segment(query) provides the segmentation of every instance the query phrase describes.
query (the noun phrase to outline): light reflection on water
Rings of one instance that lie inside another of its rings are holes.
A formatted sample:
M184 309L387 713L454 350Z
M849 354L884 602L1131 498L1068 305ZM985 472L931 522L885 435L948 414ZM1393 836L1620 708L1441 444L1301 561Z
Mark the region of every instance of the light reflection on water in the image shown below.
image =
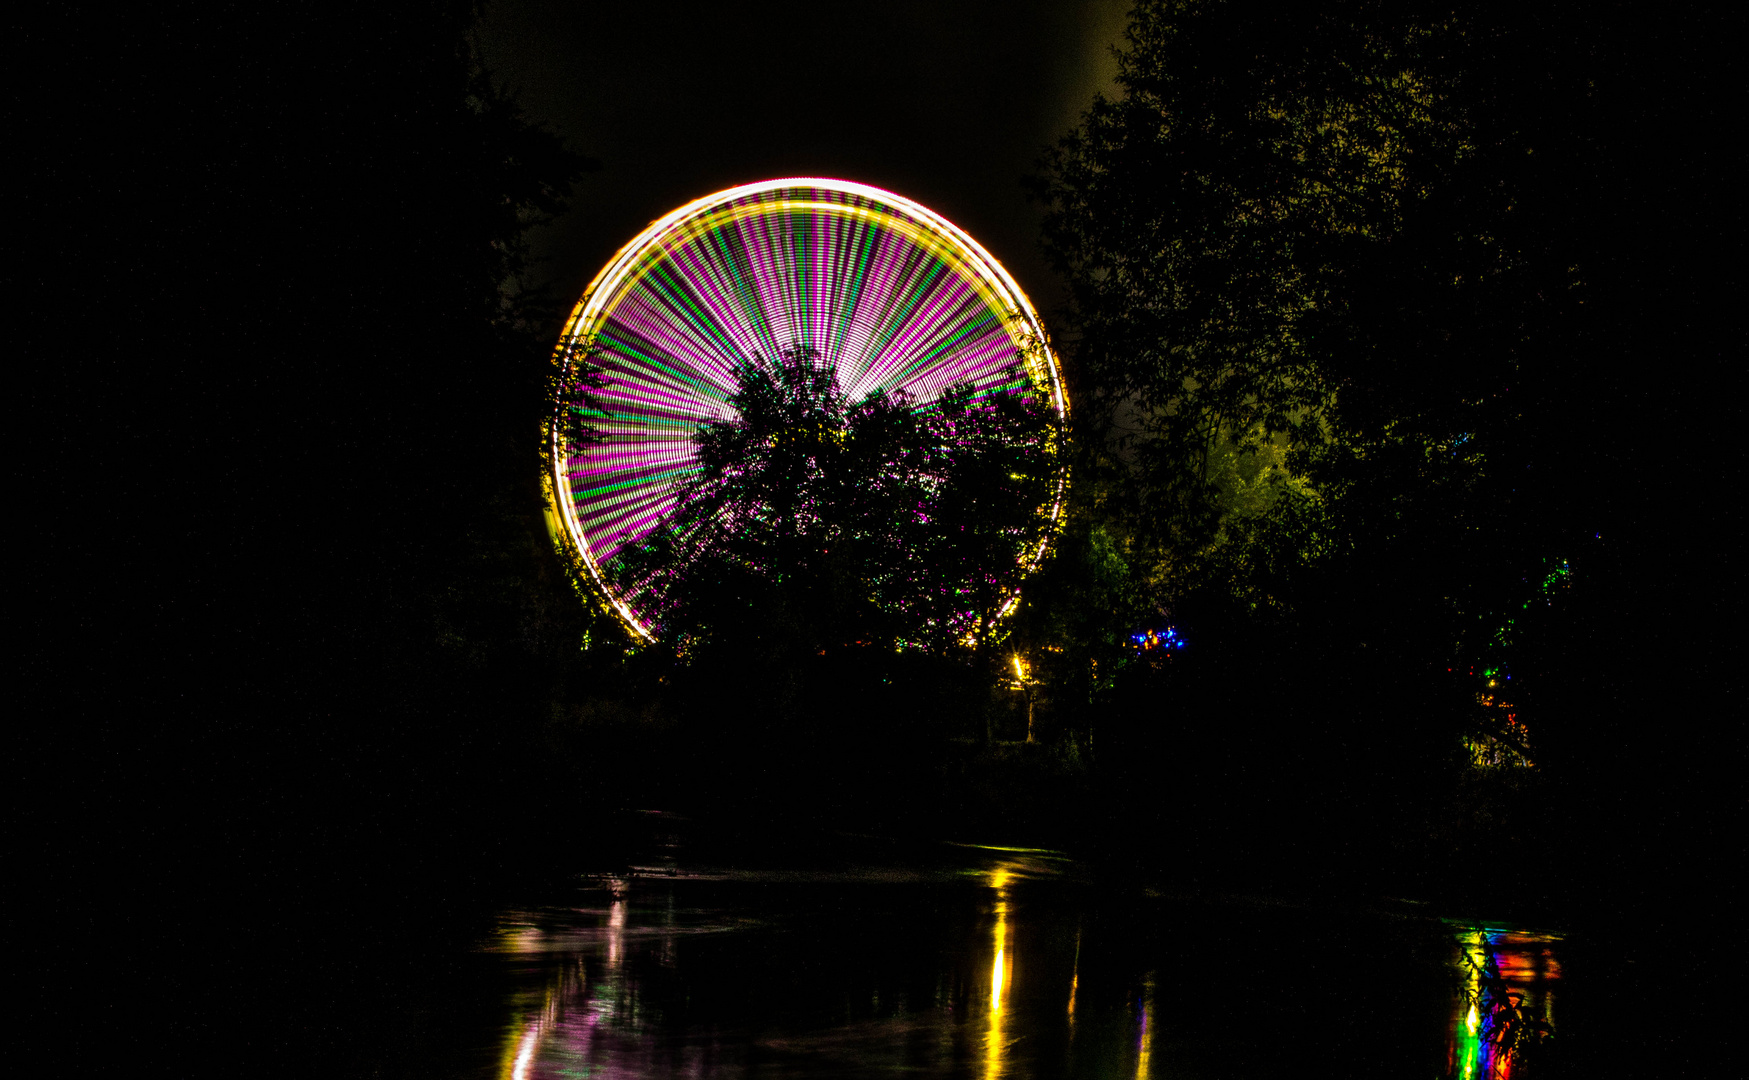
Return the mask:
M1258 1075L1255 1048L1230 1049L1230 1039L1302 1041L1320 1022L1295 1013L1321 986L1327 994L1333 973L1294 958L1258 975L1261 1005L1233 994L1246 983L1245 959L1222 940L1276 931L1239 913L1217 925L1162 909L1114 920L1061 860L1039 854L989 852L968 868L801 874L730 872L664 875L611 881L576 907L507 912L486 949L503 957L514 981L496 1074L515 1080L567 1077L918 1076L1000 1078ZM1501 1024L1548 1019L1557 967L1548 935L1468 929L1440 973L1421 984L1453 1009L1444 1041L1435 1025L1399 1032L1409 1053L1356 1064L1350 1075L1429 1075L1439 1072L1469 1080L1511 1075ZM1317 955L1328 944L1303 936L1269 952ZM1148 920L1166 924L1144 945Z
M1508 1080L1522 1056L1539 1051L1541 1042L1553 1036L1554 987L1562 972L1553 952L1558 936L1545 933L1484 928L1464 928L1457 933L1459 952L1457 964L1463 991L1456 999L1449 1043L1447 1075L1462 1080Z
M1008 946L1008 912L1010 871L1007 865L1001 865L991 871L989 884L996 897L994 910L995 918L992 948L991 988L984 1074L987 1080L995 1080L1002 1075L1004 1053L1007 1048L1003 1034L1004 991L1012 975L1012 956Z

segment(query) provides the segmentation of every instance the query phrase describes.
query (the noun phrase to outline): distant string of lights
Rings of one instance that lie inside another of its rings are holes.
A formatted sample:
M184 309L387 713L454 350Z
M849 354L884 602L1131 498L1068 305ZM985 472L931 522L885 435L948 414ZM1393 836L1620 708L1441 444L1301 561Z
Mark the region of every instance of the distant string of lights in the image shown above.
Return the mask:
M1144 652L1155 651L1171 653L1184 649L1188 643L1173 624L1156 629L1152 628L1143 630L1131 635L1131 641L1136 649Z

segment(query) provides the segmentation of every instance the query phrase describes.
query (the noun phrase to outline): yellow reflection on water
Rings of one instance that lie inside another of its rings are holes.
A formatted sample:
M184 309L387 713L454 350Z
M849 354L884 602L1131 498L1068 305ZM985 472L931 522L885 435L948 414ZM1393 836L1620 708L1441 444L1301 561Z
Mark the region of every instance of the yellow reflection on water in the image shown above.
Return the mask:
M998 944L993 965L992 980L992 1015L1000 1014L1001 1009L1005 956L1005 950ZM1003 920L999 918L997 926L998 941L1004 930Z
M526 1080L535 1055L549 1026L556 1016L557 1003L549 986L540 1012L525 1024L520 1037L515 1044L514 1055L505 1062L499 1072L499 1076L511 1080Z
M1140 1080L1144 1080L1150 1075L1151 1063L1152 1011L1154 1001L1154 974L1151 970L1144 978L1141 1000L1140 1027L1138 1039L1138 1052L1136 1076Z
M1076 938L1076 945L1071 984L1067 1010L1067 1020L1068 1034L1071 1042L1074 1038L1076 1001L1078 992L1078 980L1079 958L1081 946L1081 933L1078 928Z
M1003 1028L1005 998L1012 980L1012 960L1008 946L1008 885L1012 875L1007 867L998 867L991 872L990 886L996 893L992 972L991 977L991 1002L986 1040L985 1080L998 1080L1003 1074L1004 1033Z
M608 918L607 953L608 968L616 970L621 966L624 946L626 919L626 902L616 896L611 905Z
M1562 972L1552 950L1559 936L1536 932L1477 928L1460 931L1458 968L1463 977L1462 991L1457 1000L1451 1031L1448 1074L1462 1080L1507 1080L1523 1048L1546 1038L1552 1031L1554 989Z

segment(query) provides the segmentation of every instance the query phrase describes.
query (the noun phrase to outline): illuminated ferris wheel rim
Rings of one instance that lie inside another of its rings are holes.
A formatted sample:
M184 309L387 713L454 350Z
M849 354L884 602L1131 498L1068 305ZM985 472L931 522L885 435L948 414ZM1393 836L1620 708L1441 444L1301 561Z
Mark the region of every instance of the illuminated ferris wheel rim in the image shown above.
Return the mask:
M782 190L808 190L838 192L889 205L925 223L973 257L964 262L978 272L992 291L1003 297L1039 345L1051 402L1060 417L1066 417L1067 405L1054 352L1049 348L1042 321L1021 286L983 246L952 222L919 203L898 194L867 184L821 177L790 177L740 185L699 198L652 222L617 253L590 282L565 325L564 340L586 340L606 317L609 302L619 296L633 275L645 269L648 254L666 240L677 225L754 196ZM865 216L871 212L866 207L798 199L785 201L790 205Z
M745 217L775 211L808 211L874 220L970 275L973 286L992 311L1000 312L1002 324L1035 388L1043 392L1061 422L1066 422L1068 409L1058 364L1037 311L1021 287L993 255L957 225L914 200L871 185L824 177L788 177L735 186L694 200L652 222L616 253L584 290L565 326L561 342L591 342L609 319L616 303L671 251L706 230ZM608 606L641 639L654 641L655 633L606 580L590 537L579 518L575 497L565 477L566 447L556 424L549 429L553 463L549 512L556 512L562 533ZM1060 471L1048 517L1052 529L1060 523L1067 476ZM1023 573L1035 569L1049 547L1049 534L1021 558ZM830 201L814 197L821 192L851 196L871 204ZM801 197L754 203L757 197L784 191L803 193ZM1019 600L1016 592L995 615L998 620L1011 612Z

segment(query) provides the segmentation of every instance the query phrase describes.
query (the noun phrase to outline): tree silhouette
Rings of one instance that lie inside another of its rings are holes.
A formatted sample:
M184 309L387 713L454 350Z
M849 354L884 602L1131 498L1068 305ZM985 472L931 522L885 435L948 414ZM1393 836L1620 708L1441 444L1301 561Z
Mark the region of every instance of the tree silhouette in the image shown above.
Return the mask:
M676 507L644 541L621 551L607 568L616 584L644 604L644 613L682 648L697 648L730 634L758 639L777 653L812 652L853 644L948 651L978 634L1018 585L1023 557L1045 540L1058 451L1055 415L1032 395L1017 369L994 391L955 384L933 402L917 403L903 393L876 392L852 403L817 350L797 346L770 360L755 356L736 365L735 420L706 424L697 431L698 468L675 483Z
M1395 641L1451 639L1430 611L1489 580L1513 581L1554 543L1524 490L1554 445L1536 425L1566 414L1574 376L1587 368L1576 330L1597 258L1577 231L1571 170L1591 150L1552 118L1579 114L1584 87L1525 59L1539 49L1541 25L1473 4L1449 8L1350 2L1309 5L1259 20L1231 5L1158 0L1137 6L1120 60L1119 95L1100 99L1048 159L1037 189L1048 204L1046 244L1071 285L1082 443L1105 461L1105 502L1141 572L1180 596L1199 587L1242 610L1287 618L1296 610L1423 607Z
M1107 761L1242 757L1255 787L1295 810L1268 823L1348 815L1348 827L1374 829L1441 789L1476 706L1445 672L1525 574L1594 540L1571 511L1575 481L1602 486L1604 473L1585 456L1618 437L1583 420L1575 401L1613 405L1595 362L1606 343L1596 289L1610 280L1598 210L1603 108L1591 98L1586 22L1467 3L1446 6L1334 0L1261 14L1242 5L1150 0L1133 11L1114 96L1100 98L1045 163L1046 242L1072 293L1063 323L1077 405L1077 476L1094 482L1076 497L1135 582L1190 631L1189 660L1158 676L1135 666L1105 703L1138 719L1125 731L1108 722ZM1041 610L1034 621L1072 656L1076 589L1062 589L1064 611ZM1184 786L1174 816L1229 789ZM1336 799L1334 775L1368 778Z

